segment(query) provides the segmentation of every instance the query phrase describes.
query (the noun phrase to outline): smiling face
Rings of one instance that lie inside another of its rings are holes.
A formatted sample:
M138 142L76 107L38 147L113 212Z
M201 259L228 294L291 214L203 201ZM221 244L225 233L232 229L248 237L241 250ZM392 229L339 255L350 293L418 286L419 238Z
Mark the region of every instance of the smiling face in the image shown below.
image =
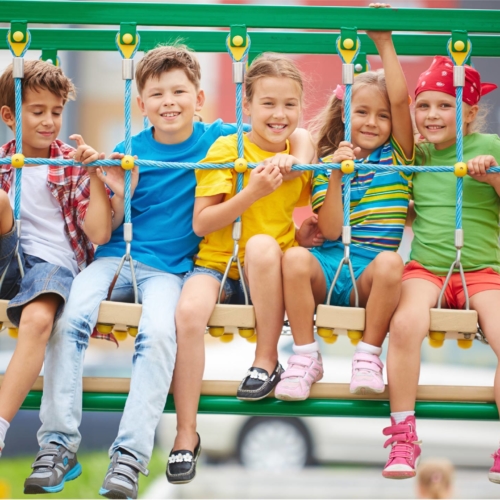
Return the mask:
M247 134L250 141L266 152L280 152L286 149L286 141L298 125L301 111L301 101L302 93L298 83L290 78L284 77L262 77L255 81L251 101L245 98L243 108L245 114L251 117L252 130Z
M196 88L182 69L175 69L161 73L158 78L152 77L145 82L141 95L137 97L138 104L144 116L147 116L154 129L154 137L158 142L166 144L175 144L183 142L191 136L193 129L193 121L195 112L201 110L205 99L203 91Z
M364 158L386 142L390 135L392 126L391 121L391 114L389 102L375 85L364 85L354 91L351 103L351 141L354 147L361 147L358 158Z
M415 108L415 120L419 133L429 142L435 144L436 149L444 149L453 145L456 141L456 101L455 97L439 91L426 91L421 93L416 97ZM466 135L468 126L474 119L478 110L478 105L473 106L463 103L463 123Z
M26 89L24 93L22 107L23 147L23 153L26 157L39 158L48 158L50 154L50 147L52 143L58 136L62 123L62 114L64 106L64 102L63 98L56 95L45 89ZM3 106L1 112L3 121L12 129L15 130L15 114L8 106Z

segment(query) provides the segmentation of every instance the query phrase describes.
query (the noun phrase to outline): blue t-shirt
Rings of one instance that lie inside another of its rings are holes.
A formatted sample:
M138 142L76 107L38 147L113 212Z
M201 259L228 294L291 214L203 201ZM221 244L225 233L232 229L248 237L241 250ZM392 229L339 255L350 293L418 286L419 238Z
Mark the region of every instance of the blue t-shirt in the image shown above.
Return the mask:
M180 169L167 169L155 167L140 167L139 181L131 201L131 214L133 226L133 237L131 254L134 259L148 266L170 273L183 273L192 269L194 256L201 240L193 231L192 223L196 183L194 170ZM219 137L236 133L236 126L218 120L212 124L194 122L193 132L189 139L179 144L169 145L157 142L153 137L152 127L141 132L132 138L132 153L140 159L173 162L197 162L203 159L212 145ZM112 233L110 242L97 248L96 257L122 257L125 252L125 244L123 238L123 224ZM125 153L123 141L115 148L116 152Z

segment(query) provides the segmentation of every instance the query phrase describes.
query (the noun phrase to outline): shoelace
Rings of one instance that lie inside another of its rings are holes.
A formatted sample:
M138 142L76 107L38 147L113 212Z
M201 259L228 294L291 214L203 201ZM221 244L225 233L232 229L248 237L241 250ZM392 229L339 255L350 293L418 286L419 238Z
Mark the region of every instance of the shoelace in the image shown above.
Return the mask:
M416 434L410 425L406 424L397 424L383 430L384 435L392 435L384 444L384 448L393 445L389 456L390 459L399 458L410 459L413 453L413 445L421 444Z

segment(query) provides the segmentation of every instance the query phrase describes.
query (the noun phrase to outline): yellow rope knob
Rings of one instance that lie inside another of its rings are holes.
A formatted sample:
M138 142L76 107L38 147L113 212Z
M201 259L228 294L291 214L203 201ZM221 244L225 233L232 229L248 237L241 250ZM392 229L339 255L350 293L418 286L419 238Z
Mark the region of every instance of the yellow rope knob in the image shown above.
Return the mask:
M253 337L255 334L255 329L249 328L239 328L239 334L242 338L246 338L247 339Z
M341 171L345 174L351 174L354 170L354 161L352 160L343 160L341 163Z
M129 155L125 155L122 159L121 161L121 165L122 169L126 170L130 170L134 168L134 160L133 156Z
M257 341L257 335L255 334L251 337L245 339L250 343L256 343Z
M237 173L243 173L247 171L248 167L248 162L243 158L239 158L235 161L234 168Z
M9 327L8 330L8 335L12 338L17 338L18 336L18 328L14 327Z
M122 39L123 43L129 45L133 43L134 39L133 35L129 33L127 33L123 35Z
M102 334L106 334L104 335L110 334L113 330L114 326L115 325L111 324L98 323L96 326L97 331Z
M133 327L129 326L128 328L127 326L127 332L130 336L135 338L137 336L138 332L138 327Z
M21 168L24 166L25 162L25 157L24 155L20 153L15 153L17 154L12 155L11 163L13 168Z
M335 334L330 337L326 338L323 337L323 341L328 344L332 344L336 342L338 339L338 335Z
M471 348L473 344L473 340L471 339L458 339L457 342L459 348L464 349L469 349Z
M345 49L351 50L354 46L354 41L352 39L348 38L349 39L345 39L343 45Z
M232 40L233 45L238 47L242 46L244 41L242 36L238 35L236 36L234 36Z
M359 341L363 337L363 333L362 331L352 330L348 330L347 333L348 338L352 341Z
M119 330L113 330L113 334L116 340L118 341L122 341L126 340L128 334L127 331Z
M327 338L331 338L334 334L333 330L331 329L322 327L318 327L317 330L317 334L324 339Z
M225 334L220 337L220 341L224 343L228 343L232 342L234 338L234 334L230 333L226 333L228 334Z
M17 31L12 35L12 39L16 42L22 42L23 38L24 38L24 34L20 31Z
M454 50L459 52L463 51L465 47L465 43L463 41L459 40L454 43Z
M467 173L468 169L467 168L467 164L463 162L457 162L454 166L454 174L458 177L464 177Z
M429 345L434 348L438 348L443 346L444 344L445 336L445 332L430 332L429 335Z
M209 330L209 334L213 337L222 337L224 334L224 327L210 327Z

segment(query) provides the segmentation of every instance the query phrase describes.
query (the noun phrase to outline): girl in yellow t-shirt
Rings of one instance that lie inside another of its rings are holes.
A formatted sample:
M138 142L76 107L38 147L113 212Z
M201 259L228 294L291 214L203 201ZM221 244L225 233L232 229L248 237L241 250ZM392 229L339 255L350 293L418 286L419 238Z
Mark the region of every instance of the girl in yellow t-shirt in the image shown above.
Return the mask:
M243 189L236 195L237 174L232 169L196 170L197 184L193 222L194 232L203 237L193 271L187 275L176 313L178 349L174 380L174 395L177 413L177 437L172 452L184 457L188 449L195 456L180 468L175 464L176 473L166 471L170 482L188 482L194 477L196 458L200 448L200 441L196 431L196 417L204 367L204 331L218 298L222 277L233 250L232 223L241 215L242 233L239 242L239 256L255 310L258 335L255 359L238 390L238 399L257 400L266 397L275 387L283 370L278 360L277 346L283 325L284 309L281 262L284 251L308 240L319 245L315 219L311 219L296 233L292 215L295 207L310 204L311 172L291 172L291 165L300 161L289 155L290 147L288 139L297 127L302 109L303 82L300 73L292 61L276 54L264 54L253 62L246 76L243 112L252 119L252 130L244 135L244 158L250 163L262 163L256 168L244 174ZM229 163L237 160L237 135L218 138L209 151L204 163ZM233 264L221 295L225 303L244 303L238 268ZM316 155L308 132L297 129L294 139L303 163L311 163Z

